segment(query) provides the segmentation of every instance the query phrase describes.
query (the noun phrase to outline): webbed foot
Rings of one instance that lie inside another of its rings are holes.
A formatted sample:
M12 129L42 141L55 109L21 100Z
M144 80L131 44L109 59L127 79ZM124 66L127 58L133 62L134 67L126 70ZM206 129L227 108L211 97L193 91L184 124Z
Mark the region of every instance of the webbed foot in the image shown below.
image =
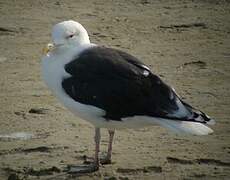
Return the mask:
M99 170L99 165L98 165L95 163L90 163L92 164L82 165L69 165L67 168L67 172L71 174L78 174L87 173L91 173Z

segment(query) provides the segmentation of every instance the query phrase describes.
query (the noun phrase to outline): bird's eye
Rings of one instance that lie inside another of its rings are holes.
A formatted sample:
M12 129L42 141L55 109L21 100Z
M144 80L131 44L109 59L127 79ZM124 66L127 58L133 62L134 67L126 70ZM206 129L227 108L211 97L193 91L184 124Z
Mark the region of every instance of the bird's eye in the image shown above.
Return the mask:
M73 38L74 36L74 34L72 34L67 37L68 38Z

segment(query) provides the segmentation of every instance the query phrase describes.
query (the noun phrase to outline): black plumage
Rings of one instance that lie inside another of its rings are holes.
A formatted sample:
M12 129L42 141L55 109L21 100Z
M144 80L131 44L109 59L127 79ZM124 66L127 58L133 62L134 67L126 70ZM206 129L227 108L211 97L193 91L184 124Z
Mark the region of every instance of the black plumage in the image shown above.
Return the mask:
M65 65L65 71L72 76L62 80L62 87L68 95L76 101L88 105L92 105L105 110L106 114L104 117L108 120L114 120L119 121L123 118L137 115L141 115L178 120L197 121L197 114L192 107L181 101L174 91L156 75L151 72L149 68L132 55L119 50L103 47L94 47L85 50L81 53L69 63ZM178 113L181 109L180 105L183 106L184 113ZM202 119L200 121L204 123L209 120Z

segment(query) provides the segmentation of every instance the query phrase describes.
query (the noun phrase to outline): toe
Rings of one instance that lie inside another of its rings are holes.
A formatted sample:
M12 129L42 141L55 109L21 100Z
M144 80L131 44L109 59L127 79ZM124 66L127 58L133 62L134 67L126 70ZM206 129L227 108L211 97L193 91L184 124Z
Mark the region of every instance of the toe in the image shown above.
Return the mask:
M71 174L78 174L87 173L91 173L96 171L99 170L99 166L97 164L93 163L94 164L84 165L72 165L67 167L67 172Z
M100 164L104 165L109 164L111 164L111 158L105 157L101 158L100 159Z

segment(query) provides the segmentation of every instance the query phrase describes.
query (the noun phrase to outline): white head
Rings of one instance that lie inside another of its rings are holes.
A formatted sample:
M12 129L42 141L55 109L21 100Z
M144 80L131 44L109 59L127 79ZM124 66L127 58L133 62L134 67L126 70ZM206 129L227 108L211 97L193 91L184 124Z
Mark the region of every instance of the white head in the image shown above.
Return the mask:
M79 23L72 20L67 20L69 21L64 21L54 25L52 32L52 38L53 44L49 44L47 47L47 52L51 51L53 49L66 48L78 47L85 44L89 44L90 43L88 34L85 28Z

